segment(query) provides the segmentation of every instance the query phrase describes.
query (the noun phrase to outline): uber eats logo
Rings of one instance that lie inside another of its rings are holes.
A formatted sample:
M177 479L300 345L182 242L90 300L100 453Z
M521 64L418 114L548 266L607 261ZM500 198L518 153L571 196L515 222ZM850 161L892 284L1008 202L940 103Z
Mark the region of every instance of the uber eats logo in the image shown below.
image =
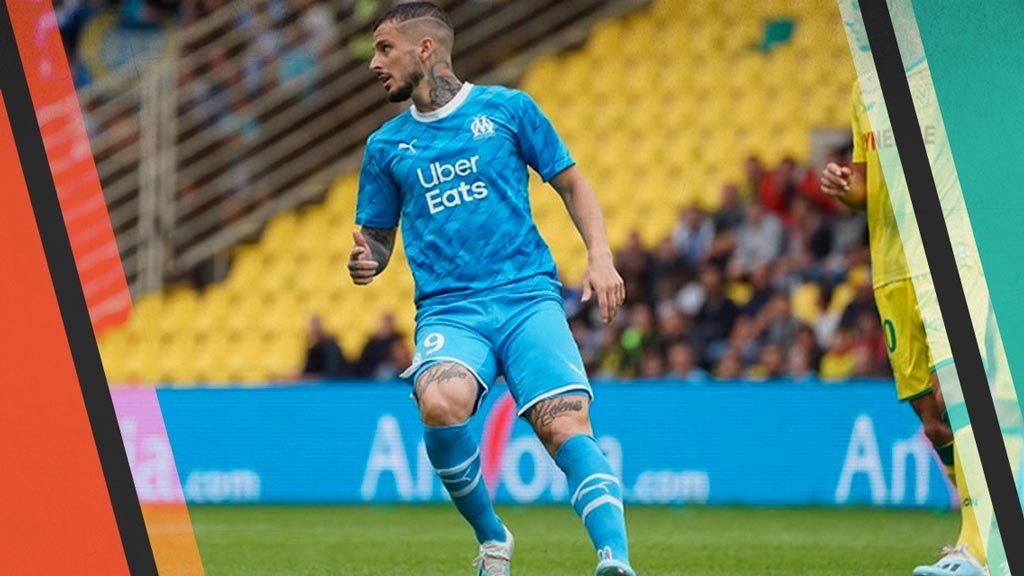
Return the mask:
M485 182L479 179L469 182L469 177L478 174L478 166L479 156L475 155L468 158L459 159L450 163L432 162L425 172L423 168L417 168L417 174L420 185L426 190L425 195L429 210L432 215L460 205L466 202L471 202L483 199L488 195L489 191ZM463 178L456 184L456 178Z

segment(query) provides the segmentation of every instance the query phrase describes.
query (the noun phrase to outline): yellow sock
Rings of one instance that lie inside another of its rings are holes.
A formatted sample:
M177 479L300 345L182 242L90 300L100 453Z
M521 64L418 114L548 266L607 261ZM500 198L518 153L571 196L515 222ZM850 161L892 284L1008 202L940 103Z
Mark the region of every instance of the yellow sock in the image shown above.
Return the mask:
M987 565L987 559L980 531L978 527L973 505L962 469L958 451L954 449L954 479L961 505L961 530L957 544L966 546L972 555L983 565Z

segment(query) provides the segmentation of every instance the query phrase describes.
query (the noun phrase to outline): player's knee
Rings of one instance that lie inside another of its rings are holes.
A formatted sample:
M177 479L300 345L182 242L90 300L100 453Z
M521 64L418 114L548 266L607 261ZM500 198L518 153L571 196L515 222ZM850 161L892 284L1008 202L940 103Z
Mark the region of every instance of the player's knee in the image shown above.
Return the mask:
M566 425L562 426L554 426L538 433L538 437L549 453L554 456L565 442L574 437L581 434L586 434L587 426L579 425Z
M426 395L419 403L421 418L426 425L433 426L449 426L459 424L469 419L472 414L475 403L473 399L467 398L462 394L455 394L441 392Z
M944 421L936 398L934 394L926 394L912 400L912 407L917 414L923 426L923 431L925 435L936 448L947 445L953 438L950 426Z
M459 424L469 419L476 405L478 385L471 373L462 366L446 364L434 367L424 373L417 381L416 392L422 421L428 426L447 426Z
M924 433L934 447L942 447L949 443L953 438L951 428L944 422L937 418L932 418L923 422Z

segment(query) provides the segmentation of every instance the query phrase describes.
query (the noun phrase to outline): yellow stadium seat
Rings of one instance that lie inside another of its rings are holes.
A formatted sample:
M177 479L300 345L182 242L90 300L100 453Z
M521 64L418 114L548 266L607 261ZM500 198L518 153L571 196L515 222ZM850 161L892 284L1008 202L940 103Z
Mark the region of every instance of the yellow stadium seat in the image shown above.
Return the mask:
M256 330L258 319L262 317L263 310L260 305L260 300L251 293L237 293L233 299L233 304L228 311L222 323L222 329L229 334L245 334Z
M357 178L354 174L342 178L329 190L325 202L324 209L333 216L345 219L354 222L354 214L356 201L357 185Z
M198 306L198 295L190 288L179 288L171 291L166 295L162 309L156 323L155 332L163 337L171 337L181 334L187 334L191 332L194 325L192 321Z
M159 293L148 294L138 299L133 305L130 321L137 329L145 331L154 330L157 326L157 322L161 314L163 306L163 295Z
M623 28L622 21L618 19L609 19L596 25L588 41L587 49L595 53L613 56L623 39ZM547 79L556 78L558 70L557 61L550 59L532 67L550 74Z
M298 375L301 370L305 357L305 344L304 340L292 338L275 340L267 349L261 366L271 378L280 379L289 379Z
M557 59L549 57L540 59L533 64L527 72L523 80L524 88L535 96L542 96L547 88L558 80L560 67Z
M245 245L236 250L234 259L226 282L227 286L245 289L255 284L258 280L261 274L265 255L254 245Z
M266 250L273 252L282 252L287 250L291 243L291 238L295 234L297 227L297 216L293 213L285 213L274 218L268 225L262 237L261 242L264 246Z
M214 334L222 328L222 322L230 307L234 304L231 300L232 292L226 283L210 287L199 297L196 315L192 321L195 332L202 334Z
M113 330L105 333L103 337L99 339L98 346L109 385L123 384L128 379L125 370L125 360L129 353L128 346L128 332L124 330Z

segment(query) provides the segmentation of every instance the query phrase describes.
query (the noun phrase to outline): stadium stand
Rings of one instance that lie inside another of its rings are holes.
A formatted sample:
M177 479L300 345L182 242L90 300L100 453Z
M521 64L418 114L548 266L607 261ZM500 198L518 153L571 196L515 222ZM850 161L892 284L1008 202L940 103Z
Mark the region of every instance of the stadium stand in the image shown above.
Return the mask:
M467 62L456 53L456 69L471 81L505 80L493 70L513 52L528 65L519 85L539 102L561 133L584 171L594 183L605 208L613 247L622 248L634 232L644 247L654 247L677 228L679 209L695 204L712 213L720 207L723 186L746 181L748 156L774 167L790 156L802 166L809 162L813 133L818 128L846 129L848 91L854 75L834 4L809 1L656 0L646 9L601 20L580 48L539 56L515 48ZM355 96L373 93L354 58L350 68L312 72L314 80L267 88L236 103L240 110L264 110L252 119L257 131L241 162L269 162L281 167L303 162L303 150L322 150L300 184L314 191L287 205L270 189L262 203L243 202L237 214L212 201L192 203L197 219L188 222L162 221L165 226L203 229L175 250L185 254L213 238L233 256L225 279L199 290L185 283L145 293L160 282L139 285L134 313L127 325L104 336L99 343L110 382L214 383L256 383L295 377L304 362L306 321L317 315L350 358L357 357L383 314L393 313L400 333L412 334L412 281L400 250L372 290L358 289L347 279L345 264L354 218L358 145L366 135L347 130L345 144L327 137L306 139L309 126L346 122L361 114L367 128L397 109L348 107L344 113L311 115L280 138L267 137L277 115L297 114L326 90L342 109ZM866 277L863 260L837 255L855 268L824 281L800 271L772 269L772 283L786 282L793 316L806 325L841 315ZM530 183L534 214L555 255L567 287L579 283L586 261L585 250L556 194L535 179ZM176 145L192 151L196 163L187 166L170 195L192 194L220 202L226 194L188 188L188 176L217 159L220 142L200 135L210 125L197 123L197 132ZM631 367L609 369L604 357L592 358L591 369L600 374L659 376L654 347L642 347ZM601 331L582 321L580 342L608 339L616 348L633 326L636 300L620 325ZM465 45L497 33L479 25L478 7L469 2L451 9L471 24L458 40ZM145 163L122 158L123 151L147 144L129 139L120 149L99 147L98 163L122 162L128 170L146 170ZM137 195L115 197L111 212L116 225L141 220L146 207L117 208L137 201ZM216 44L194 52L221 65L242 61L242 51ZM755 296L751 278L743 276L729 283L729 296L739 307ZM116 106L101 101L99 89L84 97L84 106L116 119ZM240 188L271 178L293 187L298 180L273 173L244 176ZM209 168L219 181L231 180L226 160ZM328 176L334 179L324 200L316 202L315 188ZM746 362L755 376L764 372L758 348ZM145 256L144 246L127 249L126 268ZM816 345L829 350L832 339L826 328ZM244 125L232 124L233 137L246 141ZM883 369L873 364L856 373L872 375ZM508 27L528 18L526 14L506 19ZM533 32L540 36L564 33L559 29ZM186 56L179 66L202 65ZM760 202L756 190L743 203ZM353 8L339 2L335 15ZM187 27L180 37L199 37ZM238 244L260 231L257 241ZM126 112L125 123L141 122ZM789 221L789 204L779 218ZM657 324L664 310L654 310ZM340 33L350 39L357 30Z

